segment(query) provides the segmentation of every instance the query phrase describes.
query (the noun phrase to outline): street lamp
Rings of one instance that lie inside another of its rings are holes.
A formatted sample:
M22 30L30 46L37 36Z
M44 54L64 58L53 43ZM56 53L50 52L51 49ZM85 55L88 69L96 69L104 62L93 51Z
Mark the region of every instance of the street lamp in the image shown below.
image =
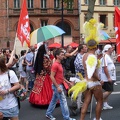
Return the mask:
M63 13L63 0L62 1L62 6L60 7L62 7L61 11L62 9L62 15L61 13L62 21L61 19L62 28L64 31L64 26ZM63 48L64 46L64 35L62 33L61 40L61 44Z

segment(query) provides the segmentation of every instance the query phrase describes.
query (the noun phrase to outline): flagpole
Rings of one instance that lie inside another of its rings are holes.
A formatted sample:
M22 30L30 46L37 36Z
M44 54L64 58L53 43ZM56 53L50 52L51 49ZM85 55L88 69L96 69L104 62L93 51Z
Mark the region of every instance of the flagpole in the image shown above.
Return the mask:
M14 45L13 50L16 50L16 45L17 33L16 34L14 42Z

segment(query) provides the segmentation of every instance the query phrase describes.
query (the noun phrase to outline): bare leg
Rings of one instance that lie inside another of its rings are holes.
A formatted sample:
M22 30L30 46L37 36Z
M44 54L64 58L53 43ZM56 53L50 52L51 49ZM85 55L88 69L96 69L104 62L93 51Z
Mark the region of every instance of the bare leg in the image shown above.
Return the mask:
M18 117L13 117L11 118L9 119L11 120L19 120Z
M82 107L81 112L80 120L84 120L87 109L88 109L88 104L89 106L92 96L92 94L90 90L86 90L84 94L85 96L84 102Z
M109 96L112 92L107 91L103 93L103 101L106 102L107 102L107 100Z
M24 78L26 86L25 87L28 92L28 82L27 78Z
M100 86L96 86L93 91L94 96L97 102L96 109L96 120L99 120L101 115L102 108L103 104L103 98L102 87Z

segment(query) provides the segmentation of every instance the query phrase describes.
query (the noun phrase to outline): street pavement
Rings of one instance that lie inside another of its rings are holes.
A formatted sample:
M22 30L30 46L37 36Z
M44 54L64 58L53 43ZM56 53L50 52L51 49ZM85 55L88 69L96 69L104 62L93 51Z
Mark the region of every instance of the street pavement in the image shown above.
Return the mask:
M120 120L120 64L116 64L117 74L117 85L114 85L115 90L114 91L110 96L109 99L109 104L114 107L113 108L112 110L103 110L102 113L101 118L104 120ZM19 118L21 120L48 120L45 116L45 115L47 108L48 107L33 106L29 103L28 99L26 100L22 102L21 101L21 106ZM53 116L56 117L56 120L63 120L61 112L60 107L56 107L53 113ZM93 119L95 116L95 100L93 100L92 114L88 113L86 115L85 120L91 120L89 119L93 120ZM75 120L79 120L80 118L80 112L79 110L77 116L70 116L77 119ZM67 97L68 105L70 105L71 101L70 103L70 98ZM90 117L91 115L91 119Z

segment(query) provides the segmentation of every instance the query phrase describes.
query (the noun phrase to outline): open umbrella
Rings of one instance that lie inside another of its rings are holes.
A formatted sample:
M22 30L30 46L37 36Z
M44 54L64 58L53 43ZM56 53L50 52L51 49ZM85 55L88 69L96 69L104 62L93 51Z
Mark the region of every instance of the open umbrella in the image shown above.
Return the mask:
M102 29L100 32L100 39L103 40L107 40L111 37L104 31Z
M54 25L46 25L48 26L44 26L33 31L30 36L30 44L33 45L40 42L48 40L57 36L59 36L65 33L62 29Z
M52 48L60 48L61 46L62 45L58 43L55 43L51 44L47 47Z

